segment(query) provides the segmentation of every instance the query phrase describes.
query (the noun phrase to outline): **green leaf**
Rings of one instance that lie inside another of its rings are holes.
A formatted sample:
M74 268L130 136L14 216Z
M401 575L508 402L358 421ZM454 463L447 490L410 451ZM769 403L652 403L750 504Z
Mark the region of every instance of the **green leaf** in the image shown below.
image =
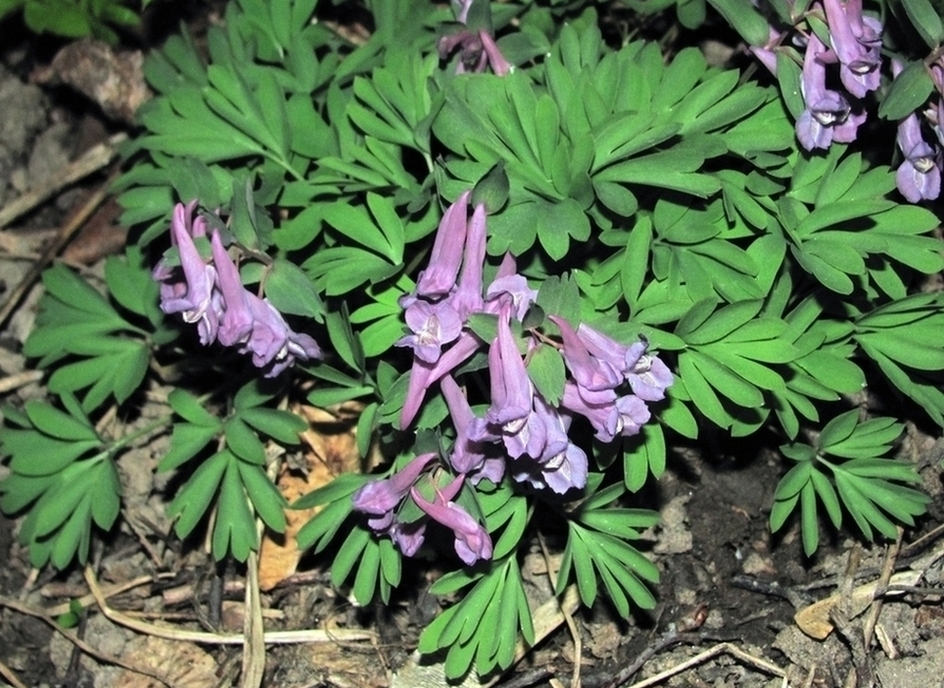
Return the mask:
M222 424L210 427L183 423L174 424L170 442L170 448L158 465L158 471L163 472L175 469L195 456L209 444L218 434L222 429Z
M565 378L565 366L560 352L554 347L541 343L537 348L530 352L527 367L528 375L537 390L548 404L553 407L558 406L563 393Z
M217 512L212 535L212 551L215 559L221 560L230 553L239 561L244 561L249 556L249 551L258 547L258 539L253 514L249 507L246 493L239 475L238 460L230 453L223 476L217 500Z
M853 409L834 418L824 427L819 436L817 444L821 450L826 451L833 445L848 439L856 429L859 422L859 409Z
M190 423L207 428L219 428L221 424L218 418L205 409L198 399L186 391L180 388L175 388L168 394L168 403L175 412Z
M77 417L63 412L46 403L35 400L27 401L25 408L28 418L38 430L58 439L77 442L86 441L99 442L99 437L86 416Z
M930 95L934 87L933 82L927 68L922 61L918 60L910 64L896 77L879 107L878 116L891 120L897 120L902 119L912 112L921 107Z
M330 340L333 348L343 361L356 371L360 372L364 370L365 360L362 348L359 339L352 329L346 306L339 313L333 312L327 314L326 323Z
M168 517L176 518L175 529L178 537L185 538L191 533L206 512L217 493L218 487L228 464L229 452L224 450L204 461L180 490L167 508Z
M928 0L901 0L902 5L912 25L926 43L929 48L934 49L938 47L944 38L944 30L939 13Z
M304 419L292 412L260 407L254 407L240 410L239 418L252 427L284 444L299 444L299 434L308 429L308 424Z
M632 492L638 492L644 485L650 474L657 479L661 477L664 472L666 464L666 446L663 432L661 426L657 423L649 423L642 428L638 439L629 439L624 443L623 462L624 481L627 489Z
M265 275L265 295L280 312L309 317L319 322L323 322L324 307L312 280L304 271L292 262L276 257Z
M265 448L261 441L253 430L237 415L226 420L223 425L227 446L233 453L241 459L257 465L265 465Z

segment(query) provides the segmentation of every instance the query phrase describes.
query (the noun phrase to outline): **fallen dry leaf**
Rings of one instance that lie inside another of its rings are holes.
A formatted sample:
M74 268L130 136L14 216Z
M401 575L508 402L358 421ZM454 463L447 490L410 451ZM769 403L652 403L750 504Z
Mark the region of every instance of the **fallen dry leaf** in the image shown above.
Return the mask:
M361 471L361 463L356 444L356 421L360 408L348 405L341 408L338 414L308 406L300 406L294 410L309 421L311 428L300 436L307 448L304 466L294 468L283 462L277 481L278 488L289 503L310 492L327 484L341 473ZM306 510L287 510L287 524L285 534L266 533L260 547L259 581L261 590L267 591L295 572L302 553L296 545L295 537L301 528L320 509L315 508Z
M213 688L220 682L217 673L218 667L212 656L193 643L169 640L152 636L137 636L126 645L121 658L132 666L150 670L163 676L173 685L179 688ZM126 688L165 688L165 686L155 679L125 670L116 684Z

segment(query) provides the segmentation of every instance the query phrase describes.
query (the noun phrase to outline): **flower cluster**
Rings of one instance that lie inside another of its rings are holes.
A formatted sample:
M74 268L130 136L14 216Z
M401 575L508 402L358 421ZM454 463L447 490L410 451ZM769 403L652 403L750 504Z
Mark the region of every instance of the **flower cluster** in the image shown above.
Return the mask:
M638 433L651 416L646 402L662 400L674 377L662 361L646 353L648 342L638 341L628 347L581 323L576 329L565 319L551 314L547 319L560 332L560 342L530 328L515 336L538 294L517 271L515 258L507 253L487 289L483 282L486 241L486 206L477 202L469 215L472 193L466 191L447 209L437 232L427 268L421 274L414 292L401 300L410 332L397 345L413 349L413 365L400 422L404 429L412 423L430 387L438 382L457 436L446 461L451 474L458 476L444 488L436 488L433 501L426 500L415 487L428 471L435 455L425 453L388 479L370 483L353 495L355 509L372 515L368 523L375 531L388 533L404 553L411 554L423 543L424 522L401 523L395 515L408 495L427 516L455 531L457 554L468 564L490 556L491 544L481 526L453 499L467 479L474 484L485 478L497 484L507 472L517 482L563 494L586 485L588 456L567 434L576 415L585 417L601 442ZM558 407L547 402L528 375L527 360L539 346L555 346L568 372ZM484 346L488 347L490 403L483 417L476 414L452 373ZM494 317L496 334L490 343L482 340L469 325L473 314Z
M219 231L214 230L210 238L211 260L204 260L194 241L207 236L207 222L202 216L193 217L196 201L186 205L178 204L174 209L170 240L179 252L179 267L171 266L165 258L158 263L153 272L153 278L160 283L161 308L166 314L180 313L186 323L196 323L201 343L206 346L216 341L225 346L236 346L241 353L250 353L255 366L265 369L266 377L274 377L297 360L321 359L322 353L316 342L310 336L292 331L280 313L268 301L245 289L241 282L238 269L224 247Z
M800 86L805 106L796 123L797 138L806 150L828 148L832 142L846 143L855 140L859 126L867 119L861 100L869 93L877 89L880 83L882 24L875 18L862 13L862 0L823 0L811 3L806 13L826 18L830 46L826 46L812 30L795 37L794 42L805 46ZM939 99L923 113L913 112L898 122L897 145L904 158L896 173L897 188L907 200L913 203L936 198L940 195L944 113L944 100ZM771 27L767 45L751 47L751 51L772 74L777 75L777 51L786 33ZM929 67L937 93L944 93L944 64L940 58ZM837 64L842 90L827 88L827 65ZM929 124L941 145L926 140L922 130L923 120ZM902 64L894 57L891 61L892 76L897 78L903 70Z
M828 148L833 141L844 143L855 140L858 128L867 119L861 99L880 85L881 47L882 23L875 18L862 13L862 0L824 0L811 3L807 13L825 17L829 35L829 47L812 31L796 37L805 47L800 87L805 107L796 123L797 138L805 149ZM767 45L754 47L752 51L775 76L777 71L775 49L784 40L784 34L773 27ZM838 63L841 89L827 88L827 65Z

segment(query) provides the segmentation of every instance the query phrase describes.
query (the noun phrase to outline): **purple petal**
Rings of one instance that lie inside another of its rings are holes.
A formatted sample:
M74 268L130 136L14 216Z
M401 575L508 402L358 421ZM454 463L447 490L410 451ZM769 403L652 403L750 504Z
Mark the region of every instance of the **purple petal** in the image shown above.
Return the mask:
M248 293L241 282L238 270L223 247L219 232L213 232L211 239L212 253L218 276L219 285L223 300L224 310L218 334L219 342L225 346L231 346L245 342L253 328L253 316L249 307Z
M509 308L505 306L498 318L497 335L489 350L489 356L491 387L491 405L486 416L491 423L501 426L506 433L513 433L522 427L531 410L533 389L522 358L514 341L509 324Z
M411 491L411 496L418 507L434 520L452 530L455 536L455 549L457 554L466 565L473 565L476 561L490 559L492 555L492 544L488 532L460 506L451 501L441 502L428 502L414 487Z
M420 276L416 289L417 296L432 297L444 296L449 293L455 285L462 259L467 227L467 215L471 191L466 191L452 204L446 210L437 231L428 266Z
M355 510L379 516L389 513L399 504L436 454L430 453L417 456L402 469L386 479L372 481L359 488L352 496L352 503Z

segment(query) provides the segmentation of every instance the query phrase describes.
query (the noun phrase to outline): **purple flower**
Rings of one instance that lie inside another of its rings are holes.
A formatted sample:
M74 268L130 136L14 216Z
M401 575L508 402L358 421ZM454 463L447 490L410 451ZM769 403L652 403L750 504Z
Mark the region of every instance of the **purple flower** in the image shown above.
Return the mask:
M250 310L246 291L241 282L237 267L231 260L222 244L219 232L214 232L211 239L212 255L217 269L219 289L222 295L224 306L217 337L220 343L226 347L244 343L252 330L254 322L253 316Z
M192 202L186 206L179 204L175 207L171 227L172 242L177 246L184 278L184 282L170 282L173 272L159 264L154 274L155 278L161 280L163 284L161 292L162 299L161 308L166 314L181 313L184 320L189 323L204 321L206 333L210 340L216 335L210 319L216 320L214 312L207 316L207 311L212 307L211 294L216 282L216 270L201 257L194 242L194 238L206 236L206 222L201 216L191 221L191 216L197 202Z
M567 433L571 420L569 415L551 407L541 397L536 395L534 401L535 413L545 425L547 441L543 454L539 457L524 456L513 462L513 478L519 482L526 482L536 489L549 488L558 494L562 494L573 488L585 487L588 467L586 454L570 441Z
M404 523L396 522L392 524L389 530L390 536L404 555L410 557L414 556L424 542L426 524L424 519L413 523Z
M447 375L442 378L440 387L447 404L453 425L456 429L457 436L449 459L452 466L457 472L470 475L474 483L482 477L487 477L495 483L500 482L503 463L499 461L497 467L493 464L488 464L489 476L482 476L481 471L486 465L488 458L488 443L496 441L500 437L490 431L484 418L477 417L473 412L465 396L451 375ZM500 470L496 476L496 468Z
M446 210L437 231L428 266L420 275L416 289L416 295L429 298L441 297L449 293L454 287L462 260L467 228L467 214L471 191L466 191Z
M592 355L607 363L624 376L634 371L635 367L645 352L648 346L646 341L640 340L629 346L624 345L614 340L610 337L582 323L577 327L577 334Z
M246 297L253 320L252 330L241 351L252 354L253 364L261 368L272 366L266 373L265 377L273 377L292 364L296 357L305 360L322 357L321 350L311 337L293 332L288 326L281 314L266 299L262 299L247 291Z
M595 403L589 403L580 392L577 384L569 379L565 384L561 403L562 407L571 412L579 414L588 419L595 431L595 435L601 442L610 442L620 435L621 430L619 414L616 410L615 405L618 398L615 391L609 390L604 397Z
M673 384L674 376L661 359L650 355L642 355L631 372L625 376L635 395L646 401L659 401L665 397L665 390Z
M559 494L563 494L572 489L580 489L585 486L588 472L588 461L585 452L572 443L569 443L564 450L552 458L542 466L541 471L544 482L550 489Z
M623 382L623 377L617 368L607 361L593 356L583 341L565 319L551 315L547 317L560 328L563 344L563 357L572 376L577 385L577 391L589 404L605 403L611 395L613 390Z
M444 301L433 304L420 300L415 300L406 310L405 317L408 326L414 334L405 336L396 343L397 346L412 346L416 358L427 363L435 363L440 357L443 346L457 339L462 331L462 319L450 303Z
M638 395L625 395L618 398L615 405L618 418L617 426L621 435L628 436L638 434L642 426L650 420L651 414L647 405Z
M768 70L773 76L777 76L777 55L773 48L780 44L782 37L782 33L770 26L769 33L769 38L767 43L764 47L754 46L750 46L749 49L754 55Z
M378 517L368 522L376 530L382 530L391 525L393 511L405 497L436 454L428 453L417 456L403 468L388 478L369 482L357 490L352 496L353 509Z
M412 423L425 397L427 389L432 385L464 362L476 352L483 343L471 332L466 331L461 334L453 345L443 353L435 363L428 363L415 357L410 373L407 392L400 417L400 428L405 429Z
M240 353L252 353L254 365L266 369L266 377L274 377L297 359L307 360L322 357L322 351L310 336L292 331L280 313L267 301L246 290L241 283L238 269L224 247L219 232L214 232L211 238L211 263L206 263L197 250L194 239L206 236L206 221L201 217L190 219L196 206L195 201L185 206L181 204L175 206L171 232L172 243L178 247L184 281L177 280L177 270L169 267L162 258L152 273L153 278L161 283L161 308L166 313L180 312L186 322L196 323L202 345L209 345L215 340L226 346L240 346Z
M914 112L899 122L897 142L906 158L896 171L896 185L904 197L911 203L935 199L940 195L941 185L941 173L937 161L939 156L934 148L923 140L920 129L920 121Z
M801 89L807 107L796 121L796 133L801 144L807 150L818 148L828 148L834 138L838 141L854 141L856 128L861 122L858 117L850 118L851 108L847 100L837 92L825 88L825 66L818 57L825 51L825 47L815 34L811 33L804 60L801 83Z
M452 530L455 536L455 550L460 559L467 565L473 565L476 561L490 559L493 551L489 534L465 509L448 499L447 492L457 493L456 483L461 487L462 475L453 483L438 494L433 502L427 501L414 487L411 491L411 496L418 507L434 520Z
M833 50L840 63L840 79L849 93L858 98L862 98L870 91L876 90L880 84L880 76L879 69L882 25L872 17L862 17L862 0L823 0Z
M520 431L525 425L532 408L533 387L528 375L521 355L511 333L509 322L509 308L505 306L499 316L497 326L497 335L489 350L489 358L491 389L491 405L486 416L490 422L501 427L505 434L514 434Z
M515 317L520 321L524 318L537 296L537 291L529 287L526 278L517 273L497 278L488 286L487 295L489 300L498 300L500 296L505 295L510 296Z
M939 196L941 185L941 173L938 161L939 157L938 150L923 139L920 120L917 113L913 112L899 122L897 137L897 145L906 158L896 171L896 184L900 192L909 202L916 203L924 199L933 200ZM896 79L903 69L903 65L896 59L892 59L892 72Z
M485 259L487 235L486 224L486 208L482 202L475 206L471 220L467 227L462 271L456 288L450 296L448 300L464 322L471 313L482 311L483 306L483 271Z

